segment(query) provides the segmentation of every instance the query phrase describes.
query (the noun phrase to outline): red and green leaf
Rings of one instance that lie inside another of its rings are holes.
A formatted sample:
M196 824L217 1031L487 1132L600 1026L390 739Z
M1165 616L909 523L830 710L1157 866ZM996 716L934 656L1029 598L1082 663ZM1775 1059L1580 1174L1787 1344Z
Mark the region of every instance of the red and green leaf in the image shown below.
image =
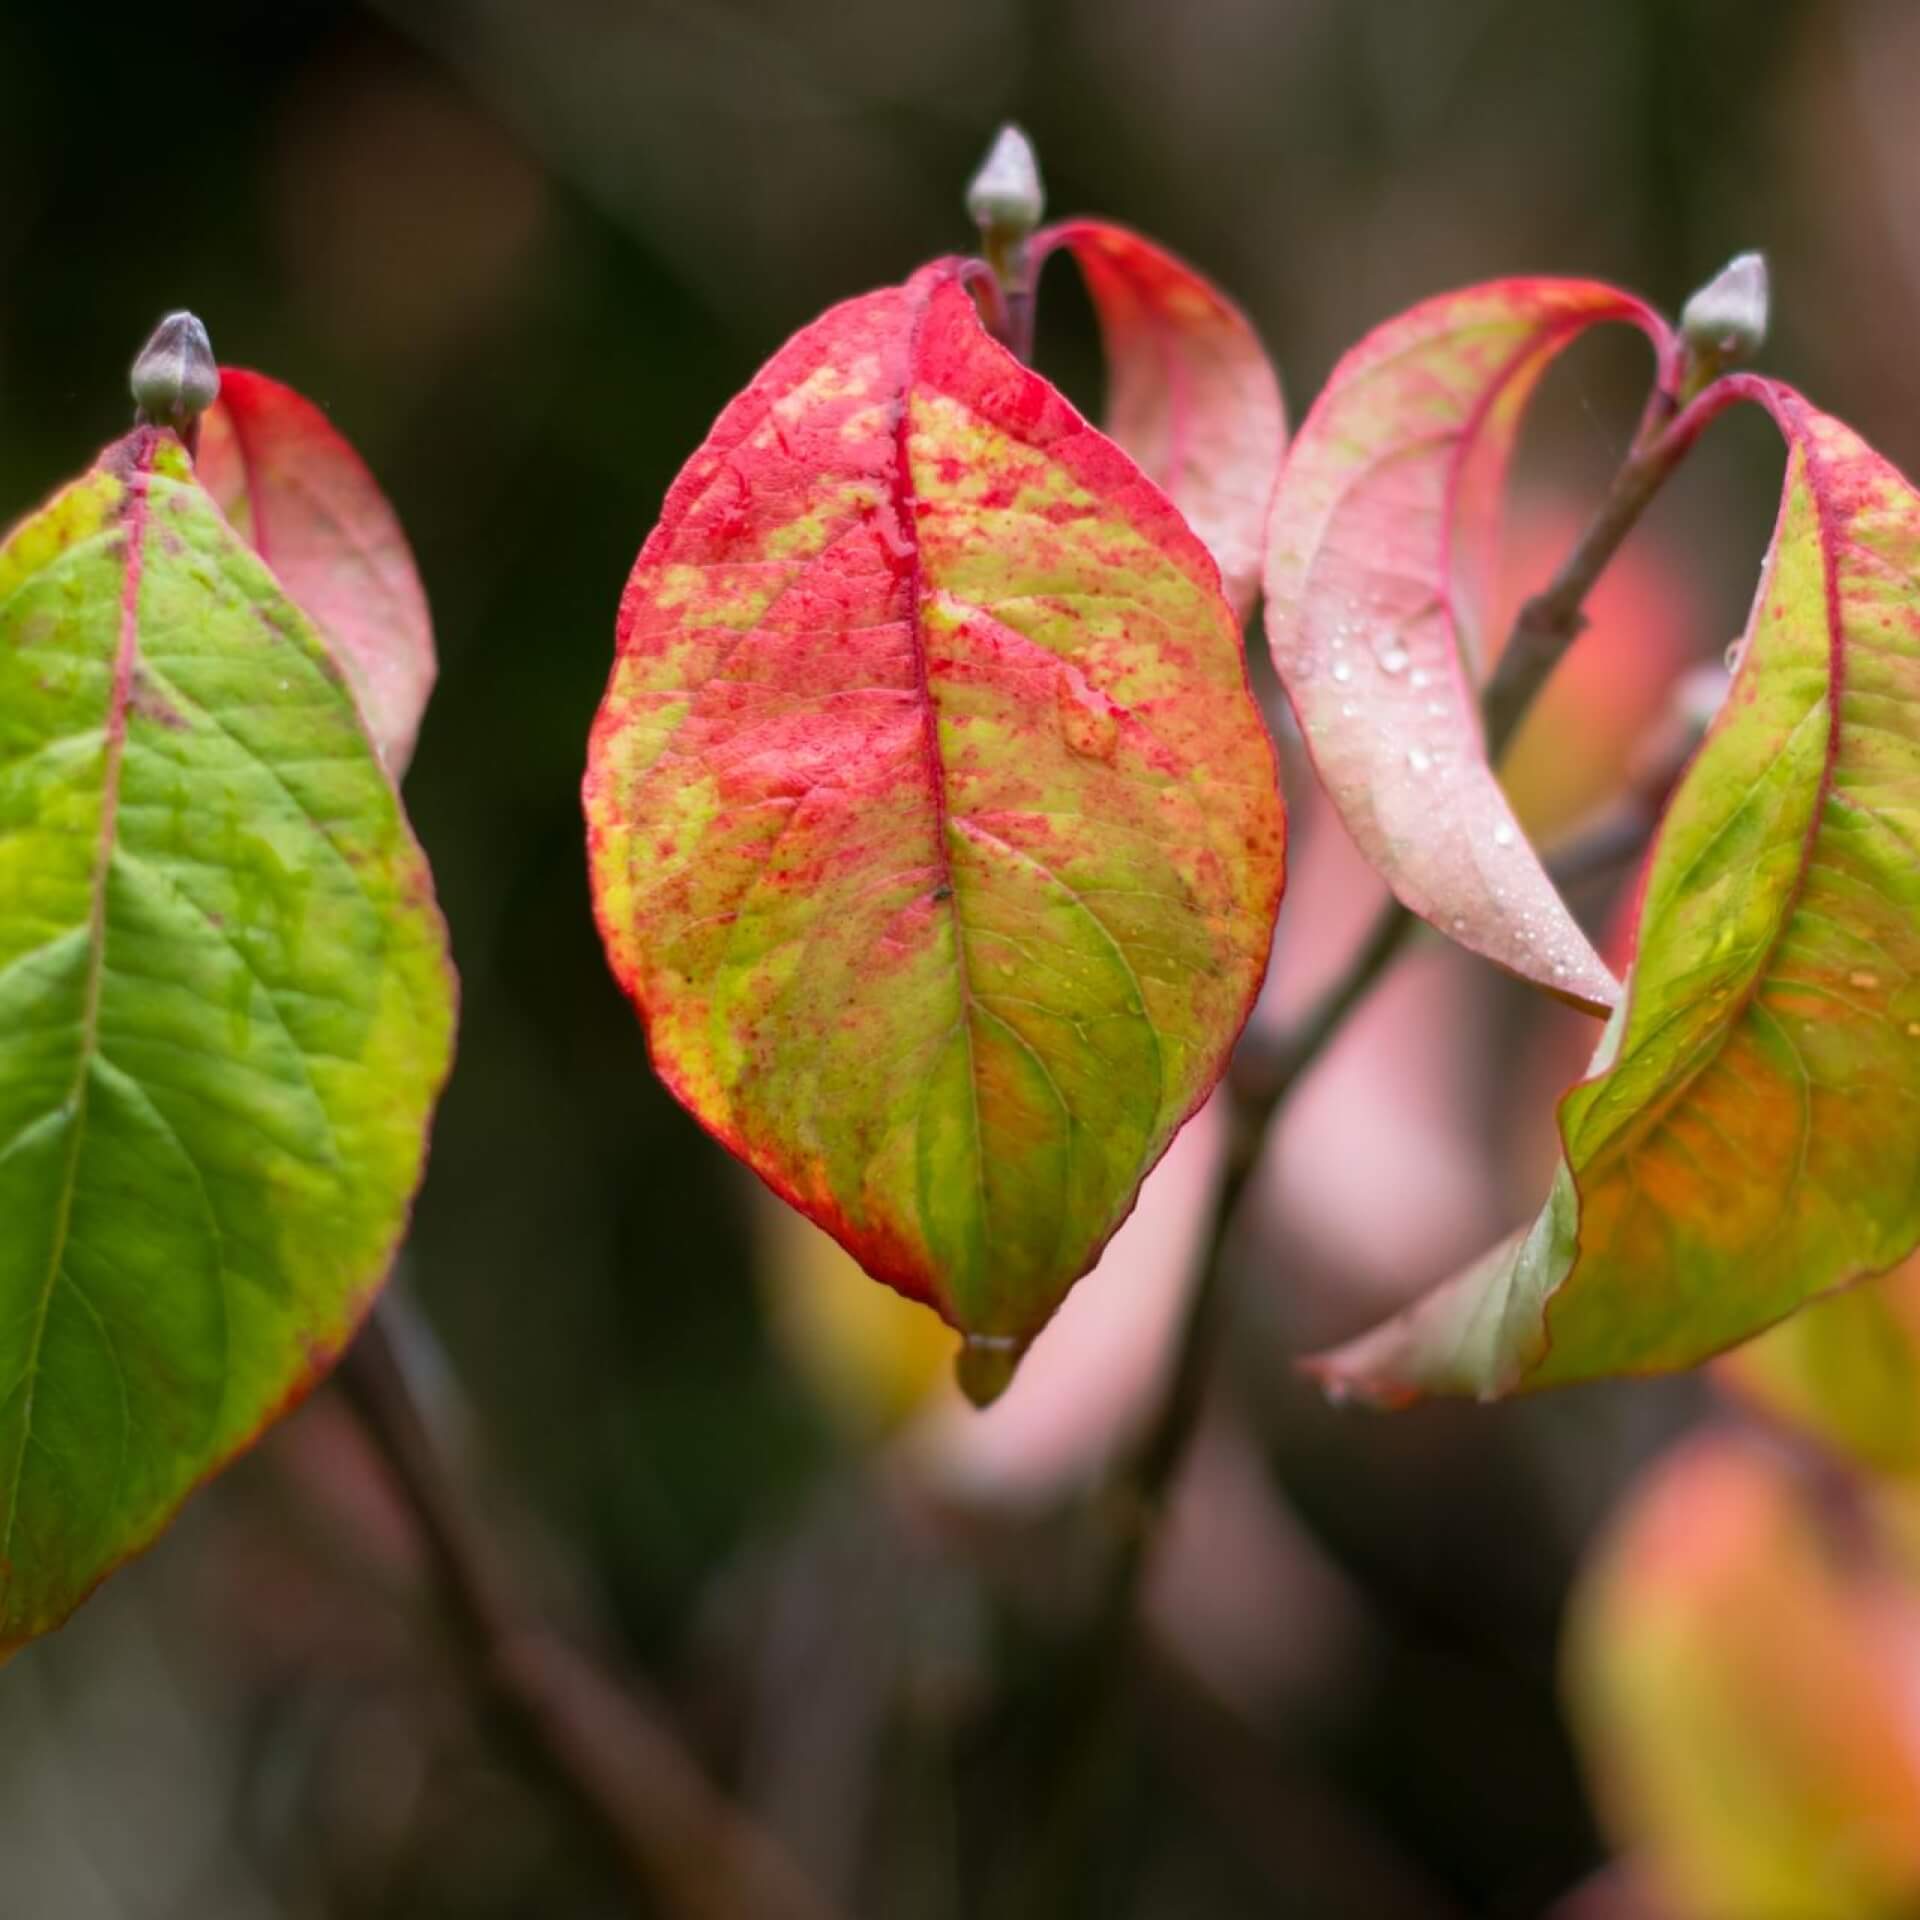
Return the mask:
M957 263L842 305L799 333L730 407L674 486L626 590L614 673L592 736L585 792L596 907L613 966L641 1010L661 1077L706 1126L882 1279L930 1304L971 1339L971 1387L988 1393L1130 1209L1142 1177L1215 1082L1259 986L1281 887L1284 833L1271 747L1248 689L1236 622L1204 547L1134 462L983 331Z
M1242 311L1192 268L1128 229L1082 218L1046 228L1031 242L1034 272L1055 248L1068 252L1081 272L1098 316L1107 367L1105 430L1170 497L1217 561L1228 601L1244 621L1259 590L1267 513L1285 444L1285 416L1278 381L1257 335Z
M0 1286L0 1652L58 1624L109 1570L152 1539L189 1493L322 1375L384 1280L423 1166L426 1126L451 1056L453 983L430 876L339 668L312 624L216 508L172 433L142 427L0 544Z
M1267 626L1275 661L1321 778L1358 845L1407 907L1469 949L1559 997L1604 1013L1619 991L1528 843L1488 763L1475 686L1492 644L1480 626L1490 599L1498 501L1524 405L1549 362L1588 326L1615 320L1640 325L1665 353L1665 324L1634 298L1608 287L1580 281L1514 279L1427 302L1377 330L1342 360L1293 442L1272 507L1266 567Z
M241 369L222 369L219 398L203 418L195 465L200 479L240 534L265 558L286 591L328 639L351 679L370 733L395 778L404 773L437 673L428 604L399 521L359 456L315 405L274 379Z
M1832 1290L1905 1259L1920 1238L1920 494L1846 427L1775 384L1742 377L1723 382L1717 398L1754 397L1772 412L1790 446L1782 506L1732 691L1667 811L1650 861L1628 994L1605 1034L1594 1072L1560 1103L1563 1160L1548 1205L1533 1228L1383 1328L1315 1364L1333 1385L1392 1401L1431 1391L1488 1394L1606 1374L1690 1367Z

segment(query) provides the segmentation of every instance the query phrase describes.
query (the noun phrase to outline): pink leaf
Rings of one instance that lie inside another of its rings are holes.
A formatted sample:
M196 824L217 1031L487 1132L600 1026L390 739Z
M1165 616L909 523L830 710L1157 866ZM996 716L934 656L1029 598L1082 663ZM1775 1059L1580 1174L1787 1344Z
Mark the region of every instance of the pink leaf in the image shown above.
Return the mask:
M1108 370L1107 432L1174 501L1217 561L1229 602L1244 621L1259 587L1266 516L1285 442L1284 410L1277 379L1256 333L1242 311L1193 269L1134 233L1098 220L1073 220L1046 229L1033 239L1035 269L1057 247L1070 252L1085 280L1101 326Z
M405 771L437 670L426 599L398 519L359 456L316 406L274 379L242 369L222 368L220 396L203 420L196 466L199 478L235 528L267 561L288 593L330 642L352 682L369 733L395 779Z
M1663 344L1665 324L1634 297L1595 283L1537 279L1497 282L1427 302L1378 329L1342 360L1298 435L1283 471L1270 522L1266 581L1267 625L1275 659L1320 774L1355 840L1408 908L1492 962L1568 1001L1603 1013L1617 998L1618 986L1575 923L1525 838L1486 758L1473 667L1488 656L1477 611L1487 604L1497 503L1521 412L1544 367L1582 330L1601 321L1628 320Z

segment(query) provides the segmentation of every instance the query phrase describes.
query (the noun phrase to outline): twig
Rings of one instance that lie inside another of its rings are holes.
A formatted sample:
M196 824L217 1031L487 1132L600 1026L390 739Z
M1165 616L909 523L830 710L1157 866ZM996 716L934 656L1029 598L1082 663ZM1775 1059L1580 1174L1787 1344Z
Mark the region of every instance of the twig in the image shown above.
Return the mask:
M1201 1260L1162 1403L1112 1497L1120 1528L1100 1612L1088 1635L1090 1704L1083 1726L1080 1765L1070 1768L1020 1910L1041 1914L1082 1850L1083 1834L1099 1809L1106 1752L1113 1747L1127 1644L1170 1494L1203 1412L1226 1302L1237 1214L1283 1101L1399 955L1417 923L1408 909L1390 900L1344 972L1293 1030L1276 1043L1244 1036L1227 1078L1228 1149ZM1489 755L1496 761L1552 670L1585 624L1584 601L1605 566L1724 398L1709 390L1678 414L1666 390L1656 391L1637 437L1596 515L1549 586L1523 606L1482 701ZM1617 857L1617 836L1610 822L1602 856Z
M711 1785L659 1711L537 1618L506 1572L506 1561L457 1484L407 1375L388 1303L382 1302L343 1359L336 1376L419 1532L476 1694L501 1713L555 1787L564 1792L599 1832L645 1911L657 1901L682 1920L836 1920L836 1914L767 1835Z
M1383 910L1347 969L1265 1063L1259 1041L1243 1041L1227 1081L1230 1105L1229 1158L1212 1214L1204 1257L1168 1396L1134 1467L1143 1509L1159 1507L1197 1421L1234 1217L1243 1191L1262 1154L1275 1115L1289 1092L1391 965L1417 923L1407 909L1392 900ZM1699 433L1700 425L1719 405L1709 396L1673 419L1657 393L1644 425L1598 512L1548 588L1523 605L1483 700L1489 755L1496 759L1559 659L1584 624L1583 602L1604 567Z
M1601 505L1549 585L1523 604L1482 698L1488 758L1497 764L1538 692L1587 624L1583 605L1603 571L1666 480L1691 448L1705 420L1723 404L1716 395L1706 407L1690 406L1675 418L1671 396L1663 389L1655 392L1639 432Z

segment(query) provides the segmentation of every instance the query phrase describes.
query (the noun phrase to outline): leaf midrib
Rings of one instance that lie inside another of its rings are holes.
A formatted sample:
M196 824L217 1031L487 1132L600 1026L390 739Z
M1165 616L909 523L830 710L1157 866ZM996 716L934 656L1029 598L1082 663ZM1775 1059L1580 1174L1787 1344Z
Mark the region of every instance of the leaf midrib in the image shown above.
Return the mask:
M104 973L107 880L117 825L133 668L138 648L138 602L142 577L154 444L150 438L136 450L127 475L126 492L120 514L124 543L124 568L115 659L106 717L100 828L92 876L88 928L88 957L76 1070L66 1103L72 1118L47 1269L41 1288L23 1375L26 1385L19 1440L8 1478L6 1518L0 1537L0 1568L10 1563L26 1457L31 1444L34 1413L50 1306L64 1266L86 1126L88 1089L97 1042Z
M949 835L950 819L946 770L941 750L925 628L927 598L918 517L914 510L909 444L912 432L911 397L917 383L924 332L933 305L931 297L922 300L912 317L907 345L905 376L895 407L889 505L894 518L894 535L909 551L906 585L909 630L922 723L926 776L934 807L934 851L950 927L974 1136L974 1185L979 1211L982 1258L992 1244L992 1217L986 1189L986 1152L973 1024L976 1004L966 952L966 931L960 911Z

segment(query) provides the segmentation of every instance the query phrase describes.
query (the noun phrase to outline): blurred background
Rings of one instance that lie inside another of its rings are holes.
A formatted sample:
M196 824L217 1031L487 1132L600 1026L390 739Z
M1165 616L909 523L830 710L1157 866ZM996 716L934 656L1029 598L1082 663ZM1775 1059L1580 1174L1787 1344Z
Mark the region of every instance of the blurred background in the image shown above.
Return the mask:
M23 512L127 424L126 363L162 310L193 306L224 360L269 371L318 399L374 466L410 531L436 616L443 675L408 786L464 975L463 1043L399 1282L436 1407L532 1581L643 1684L699 1760L850 1914L932 1920L979 1916L1645 1919L1663 1897L1611 1859L1645 1835L1605 1789L1607 1730L1576 1747L1561 1632L1569 1587L1628 1484L1686 1428L1737 1449L1715 1388L1690 1380L1385 1417L1326 1409L1291 1364L1441 1277L1533 1210L1552 1160L1552 1101L1583 1064L1592 1029L1435 944L1415 949L1298 1094L1263 1174L1237 1257L1233 1331L1140 1624L1089 1712L1083 1657L1098 1584L1102 1471L1151 1406L1218 1152L1204 1116L993 1414L965 1413L946 1385L947 1339L770 1204L652 1081L635 1019L608 979L588 909L576 789L622 581L672 475L763 358L825 305L969 244L960 191L1002 118L1035 136L1055 213L1098 212L1142 228L1216 277L1261 328L1298 418L1344 346L1417 298L1487 276L1552 271L1621 280L1669 309L1739 249L1767 251L1777 316L1765 359L1911 471L1920 466L1920 11L1900 0L837 0L313 0L176 6L131 22L19 0L0 16L0 508ZM8 1920L568 1920L635 1910L588 1836L467 1697L409 1531L334 1392L322 1392L57 1635L0 1673L0 1913ZM1779 485L1780 453L1764 420L1718 425L1605 581L1590 632L1517 751L1511 779L1543 843L1607 804L1689 663L1715 661L1741 628ZM1523 448L1508 564L1516 598L1552 571L1629 436L1649 372L1640 341L1583 342L1549 378ZM1267 1017L1279 1019L1340 963L1377 896L1293 766L1294 863ZM1044 288L1040 362L1089 410L1101 399L1090 309L1060 265ZM1618 865L1576 895L1597 934L1617 920ZM1700 1501L1739 1477L1706 1462Z

